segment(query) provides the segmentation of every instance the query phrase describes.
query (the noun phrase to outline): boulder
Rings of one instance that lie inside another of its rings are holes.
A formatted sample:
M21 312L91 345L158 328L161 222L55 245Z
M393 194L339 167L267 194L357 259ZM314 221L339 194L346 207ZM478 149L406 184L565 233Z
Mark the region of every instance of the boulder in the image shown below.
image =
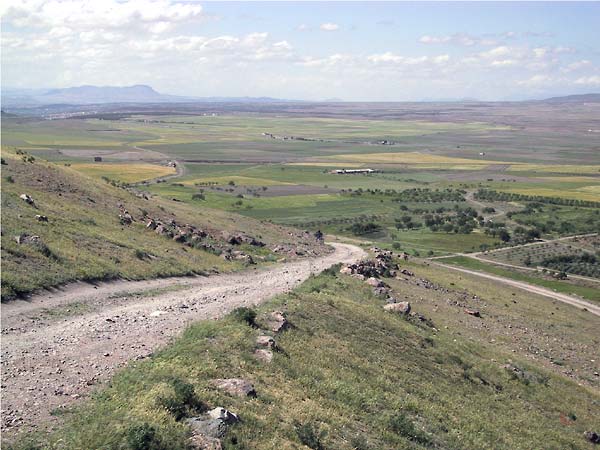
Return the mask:
M48 217L43 215L35 215L36 220L40 222L48 222Z
M465 313L472 316L480 318L481 316L480 312L478 310L464 309Z
M29 235L25 233L15 236L15 241L19 244L30 244L42 242L39 236L35 235Z
M192 434L188 442L191 449L200 450L222 450L222 445L220 439L207 436L200 434Z
M33 206L35 203L33 199L30 195L26 194L22 194L21 193L20 198L28 204Z
M411 306L409 302L400 302L396 303L386 304L383 309L389 312L405 315L409 314L411 310Z
M351 275L352 273L352 269L350 267L346 266L340 269L340 273L342 274Z
M365 276L361 274L352 274L351 277L358 279L362 281L366 280L365 279Z
M154 230L157 228L157 224L155 220L151 218L146 224L146 228Z
M174 241L177 242L181 243L186 241L187 237L186 234L178 233L180 234L176 234L173 238Z
M186 419L185 423L189 425L192 430L193 436L201 436L214 439L219 439L224 437L228 427L240 421L239 417L235 414L222 407L217 407L203 415ZM199 443L203 441L198 438ZM208 440L209 444L212 441Z
M385 297L389 296L390 290L389 288L385 287L374 287L373 290L374 295L381 297Z
M269 329L275 333L286 330L290 327L290 323L285 317L283 313L279 311L276 311L271 313L268 317L267 321Z
M386 287L385 283L378 279L373 277L371 277L366 280L366 282L367 284L373 287L377 288L382 287Z
M226 425L231 425L241 421L238 415L222 407L217 407L207 412L207 414L210 418L223 421Z
M254 353L254 357L260 361L267 363L271 362L273 357L273 353L271 350L263 349L256 349Z
M591 443L596 444L600 444L600 435L597 433L593 431L586 431L584 434L585 439Z
M213 382L217 388L222 390L232 395L240 397L256 397L256 392L253 385L248 381L244 379L236 378L231 378L229 379L217 379Z
M271 349L275 348L276 346L275 340L270 336L264 335L260 335L262 336L258 336L256 340L256 344L258 347L262 347L266 348Z

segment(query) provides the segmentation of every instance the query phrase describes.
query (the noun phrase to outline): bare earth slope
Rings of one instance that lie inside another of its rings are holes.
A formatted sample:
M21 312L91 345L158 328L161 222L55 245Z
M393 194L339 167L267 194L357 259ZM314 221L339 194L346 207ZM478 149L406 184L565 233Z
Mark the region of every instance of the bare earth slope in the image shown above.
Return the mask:
M27 301L17 300L2 306L2 331L3 429L12 433L27 431L52 419L51 412L89 393L95 384L107 379L119 367L134 358L142 358L166 343L192 321L219 317L239 306L254 305L294 287L313 273L317 273L338 262L347 263L365 257L365 252L354 245L335 243L335 252L323 257L290 262L273 267L207 277L183 277L145 281L104 283L96 286L82 283L75 284L56 292L38 295Z

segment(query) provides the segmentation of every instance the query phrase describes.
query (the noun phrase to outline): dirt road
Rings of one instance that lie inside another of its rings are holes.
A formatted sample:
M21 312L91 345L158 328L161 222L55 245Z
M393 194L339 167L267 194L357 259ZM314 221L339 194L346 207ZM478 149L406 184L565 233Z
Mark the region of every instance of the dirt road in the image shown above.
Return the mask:
M62 290L38 295L26 301L16 301L2 305L2 430L12 436L53 423L52 411L68 405L89 394L93 388L131 360L144 358L176 336L192 321L217 318L240 306L257 304L296 286L312 273L317 273L338 262L347 263L366 257L366 252L353 245L333 242L334 252L324 257L283 263L276 266L207 277L180 277L139 282L117 282L94 285L82 283L71 285Z
M503 277L480 272L459 267L432 261L435 264L450 269L492 280L511 286L515 287L537 294L552 298L567 304L581 308L585 308L591 313L600 317L600 307L594 304L569 295L558 293L548 289L523 282L518 281Z

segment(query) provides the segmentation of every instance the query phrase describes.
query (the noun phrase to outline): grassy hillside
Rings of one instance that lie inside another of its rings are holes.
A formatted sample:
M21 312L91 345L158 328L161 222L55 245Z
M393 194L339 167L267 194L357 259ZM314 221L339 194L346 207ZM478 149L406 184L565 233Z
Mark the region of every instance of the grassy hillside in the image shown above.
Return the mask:
M75 280L101 280L119 277L137 279L232 270L243 266L241 261L227 261L213 252L175 242L172 238L160 235L146 228L147 217L159 219L164 222L174 220L179 224L190 224L209 233L208 241L218 247L226 246L223 233L233 233L243 230L265 243L265 247L242 245L235 248L259 259L274 259L286 255L276 255L268 248L283 243L323 252L312 241L287 229L263 223L229 213L158 198L144 198L100 180L94 180L67 167L41 161L26 154L18 154L9 149L2 149L2 300L43 287L48 287ZM132 224L122 224L119 216L121 206L134 218ZM34 203L30 204L20 198L23 193L29 195Z
M253 358L256 337L263 332L240 319L241 314L233 314L221 321L195 323L172 345L145 361L134 363L120 373L88 403L76 410L56 412L64 415L67 424L49 436L30 437L40 445L28 448L113 449L186 449L190 430L181 419L220 405L240 415L242 422L230 428L222 443L225 449L402 449L436 448L451 449L588 449L583 433L600 423L600 394L591 384L590 348L597 348L598 319L572 307L540 308L541 297L512 292L485 281L465 279L460 289L454 289L451 272L416 263L414 277L389 281L397 298L410 300L416 313L425 315L424 320L387 313L382 309L383 303L365 283L338 273L336 268L310 279L295 291L271 301L258 310L257 327L264 327L266 314L276 309L285 311L292 328L274 337L279 348L269 365ZM211 379L241 377L253 381L257 394L256 399L235 397L215 389ZM551 343L553 352L565 351L569 356L550 367L544 345ZM481 319L465 314L462 306L477 307L482 311ZM516 329L506 334L508 322ZM30 444L23 440L16 448Z

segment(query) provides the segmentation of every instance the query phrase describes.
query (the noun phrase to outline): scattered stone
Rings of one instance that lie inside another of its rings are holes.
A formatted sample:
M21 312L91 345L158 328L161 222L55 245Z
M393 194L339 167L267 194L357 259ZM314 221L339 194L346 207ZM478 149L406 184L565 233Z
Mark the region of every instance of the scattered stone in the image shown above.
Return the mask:
M289 321L285 317L283 313L279 311L275 311L270 314L267 320L268 326L270 330L276 333L288 329L290 325Z
M33 199L30 195L26 194L22 194L21 193L20 198L28 204L34 206L35 206L35 203Z
M188 441L190 448L197 450L222 450L222 445L220 439L216 438L209 437L201 434L193 434Z
M271 362L273 358L273 353L271 350L263 349L256 349L254 353L254 357L260 361L267 363Z
M276 346L275 340L270 336L264 335L262 335L257 337L256 341L256 345L260 347L264 347L270 349L274 349Z
M244 379L236 378L232 378L228 379L217 379L213 381L216 387L232 395L240 397L256 397L256 392L253 385L248 381Z
M481 315L479 311L477 310L473 310L465 308L465 313L469 315L471 315L475 317L481 318Z
M217 445L214 441L215 439L218 440L224 437L228 427L240 421L239 417L235 414L222 407L217 407L203 415L186 419L185 423L191 427L193 437L200 436L207 438L211 438L214 440L206 440L213 445ZM198 439L199 443L204 442L200 439ZM211 447L217 449L220 447ZM210 447L203 447L206 448L212 448Z
M381 297L388 297L390 293L390 289L386 287L374 287L373 290L374 295Z
M591 443L596 444L600 444L600 435L597 433L593 431L586 431L584 434L585 439Z
M367 284L373 287L378 288L382 287L386 287L386 284L382 281L376 278L372 277L371 277L366 280L366 282Z
M411 306L409 302L399 302L397 303L392 303L384 305L384 310L391 312L400 314L405 315L409 314L411 310Z
M32 244L41 242L41 240L39 236L35 235L29 235L25 233L22 233L14 238L17 243L20 244Z

